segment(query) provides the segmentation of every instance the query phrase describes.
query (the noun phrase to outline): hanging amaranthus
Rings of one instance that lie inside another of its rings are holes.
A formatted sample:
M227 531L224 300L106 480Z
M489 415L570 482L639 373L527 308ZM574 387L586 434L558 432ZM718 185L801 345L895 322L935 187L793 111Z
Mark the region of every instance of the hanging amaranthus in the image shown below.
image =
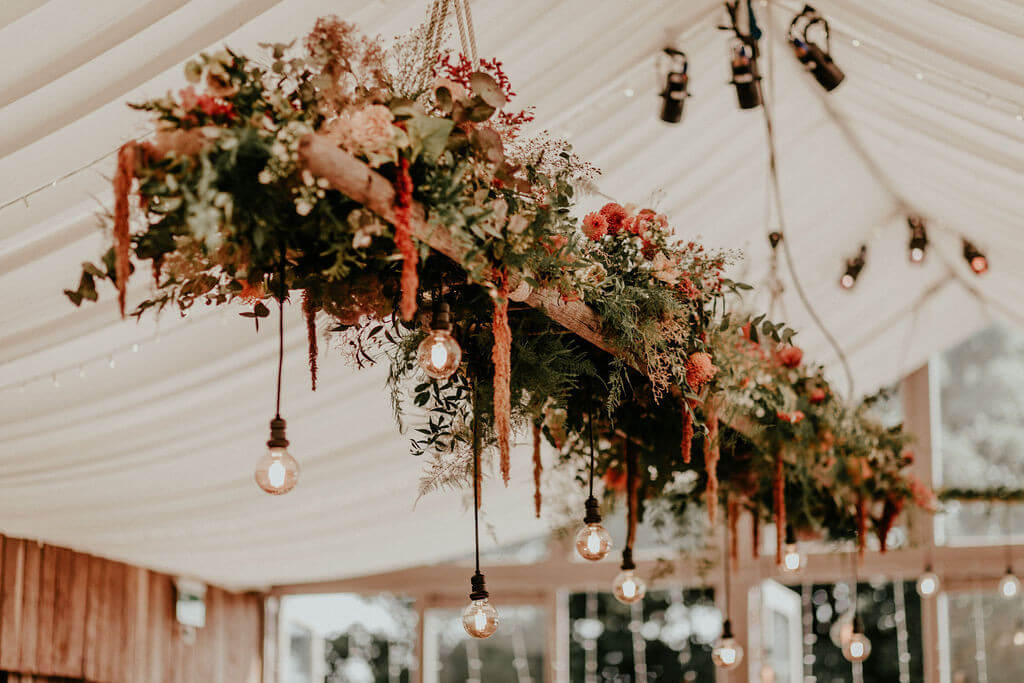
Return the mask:
M508 289L507 278L504 273L498 273L497 278L497 290L494 301L494 309L492 325L494 344L492 351L492 360L494 367L494 379L493 384L495 432L499 447L501 475L507 487L510 476L510 452L511 406L510 383L511 366L510 361L512 341L508 315Z
M756 507L752 511L752 530L751 534L752 548L752 554L755 559L760 557L760 520L759 513Z
M785 499L784 462L782 449L780 447L775 456L775 466L773 487L774 497L774 506L776 533L776 563L781 566L783 554L783 547L785 538L786 520L787 515Z
M535 516L539 519L541 515L542 502L541 483L541 477L543 469L541 458L541 428L539 422L534 422L533 427L533 454L534 476L534 483L535 489L534 493L535 511Z
M318 367L318 347L316 323L316 316L320 308L319 303L311 297L308 290L303 290L303 297L302 308L304 315L307 329L308 351L308 362L311 378L311 386L313 391L317 389Z
M706 502L708 510L708 514L710 525L715 526L717 515L719 482L717 472L717 466L720 456L718 408L716 399L709 396L705 402L705 416L707 427L707 434L704 441L704 454L707 477Z
M740 512L740 505L737 496L730 496L727 498L726 509L727 521L729 536L729 552L734 565L738 562L738 523Z
M864 499L863 494L858 493L856 506L857 528L857 540L859 557L862 559L865 553L867 540L866 534L867 530L867 508Z
M880 551L884 554L887 550L888 537L896 518L902 510L904 500L890 496L885 501L881 517L878 521L877 528L877 532L880 544Z
M624 442L627 476L627 496L628 522L626 548L632 550L635 540L637 524L637 506L638 481L637 472L638 466L637 457L635 451L631 446L630 440L626 438Z
M682 429L681 452L682 463L689 464L691 460L692 441L694 436L693 417L693 404L684 398L682 406Z
M115 261L115 275L120 313L124 318L126 305L126 287L130 274L130 253L131 247L129 197L134 176L138 148L133 140L119 148L117 159L117 169L113 180L114 202L113 230Z
M418 276L417 268L418 260L418 252L413 239L410 219L412 200L413 185L409 170L408 158L400 157L395 187L396 191L394 217L395 243L403 259L401 278L401 293L400 310L403 320L410 321L415 314L417 306Z

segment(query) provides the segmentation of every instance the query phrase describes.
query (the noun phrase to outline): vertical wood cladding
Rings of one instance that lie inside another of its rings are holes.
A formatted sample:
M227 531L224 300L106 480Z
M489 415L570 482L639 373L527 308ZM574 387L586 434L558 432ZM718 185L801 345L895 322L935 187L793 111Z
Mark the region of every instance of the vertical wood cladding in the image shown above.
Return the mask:
M234 594L211 586L206 594L207 625L196 632L194 641L189 643L174 618L175 596L172 577L133 566L35 542L0 536L0 683L69 683L81 681L100 683L260 683L263 634L261 597L253 594Z

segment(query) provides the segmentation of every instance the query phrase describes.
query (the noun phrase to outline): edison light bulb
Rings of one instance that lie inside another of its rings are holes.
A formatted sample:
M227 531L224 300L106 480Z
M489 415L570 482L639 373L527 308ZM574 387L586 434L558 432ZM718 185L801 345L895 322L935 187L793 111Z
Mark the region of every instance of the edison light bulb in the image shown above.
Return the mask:
M1008 599L1016 597L1020 592L1020 583L1016 576L1013 574L1011 569L1008 569L1007 572L999 583L999 592L1001 596Z
M744 650L731 635L726 635L727 631L723 631L723 636L715 646L712 651L711 656L714 663L717 667L726 670L731 670L736 668L741 664L744 654Z
M486 599L474 600L463 610L462 621L465 630L471 637L480 639L489 638L498 628L498 612Z
M848 641L844 645L842 650L844 658L851 662L863 662L868 658L871 652L871 644L869 639L862 633L855 630Z
M788 574L796 574L802 571L806 564L806 558L800 553L796 543L787 543L784 547L781 568L782 572Z
M458 343L447 329L435 329L430 332L418 346L418 363L427 375L435 379L447 379L455 373L461 363L462 351Z
M619 573L615 579L613 585L613 592L616 599L623 604L629 604L642 600L646 592L646 585L644 581L636 575L634 569L626 569Z
M608 531L599 523L590 523L580 529L575 540L577 551L582 558L592 561L598 561L604 559L612 549L612 539Z
M941 584L939 577L928 568L927 568L924 574L920 576L917 582L917 591L920 596L926 598L932 597L939 591Z
M299 471L299 465L295 458L283 447L270 447L265 455L259 460L254 474L256 483L266 492L275 495L285 494L294 488L297 482Z

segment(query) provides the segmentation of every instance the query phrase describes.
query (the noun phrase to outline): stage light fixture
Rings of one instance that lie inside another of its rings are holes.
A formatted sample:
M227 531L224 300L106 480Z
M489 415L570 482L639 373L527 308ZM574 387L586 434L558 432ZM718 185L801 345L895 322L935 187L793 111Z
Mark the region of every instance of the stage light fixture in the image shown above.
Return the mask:
M924 261L928 240L925 222L921 217L913 216L907 219L910 234L910 238L908 247L909 251L909 259L912 263L919 264Z
M852 289L856 283L858 278L866 263L867 248L866 245L861 245L859 252L855 257L847 260L845 272L840 279L840 286L844 289Z
M732 56L731 60L732 78L731 83L735 86L739 105L741 109L753 109L761 106L762 100L759 81L761 81L753 49L749 46L740 41L734 41L732 48Z
M844 80L845 74L835 63L831 55L829 23L811 5L805 5L804 9L791 22L788 38L797 58L826 91L832 91ZM824 49L808 37L808 32L815 26L822 28L824 35Z
M987 272L989 266L987 258L976 246L966 239L963 239L963 257L975 274L980 275Z
M685 101L690 95L688 91L688 65L685 53L673 47L667 47L663 49L660 64L660 69L665 79L665 85L660 95L663 101L660 116L661 120L668 123L679 123L683 115Z

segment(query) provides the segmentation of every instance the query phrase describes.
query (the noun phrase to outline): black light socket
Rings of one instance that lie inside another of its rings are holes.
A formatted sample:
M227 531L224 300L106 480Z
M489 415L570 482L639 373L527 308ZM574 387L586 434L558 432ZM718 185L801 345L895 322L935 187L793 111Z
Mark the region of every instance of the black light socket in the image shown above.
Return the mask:
M471 578L471 592L469 596L472 601L484 600L489 598L489 594L486 589L484 575L477 570Z

